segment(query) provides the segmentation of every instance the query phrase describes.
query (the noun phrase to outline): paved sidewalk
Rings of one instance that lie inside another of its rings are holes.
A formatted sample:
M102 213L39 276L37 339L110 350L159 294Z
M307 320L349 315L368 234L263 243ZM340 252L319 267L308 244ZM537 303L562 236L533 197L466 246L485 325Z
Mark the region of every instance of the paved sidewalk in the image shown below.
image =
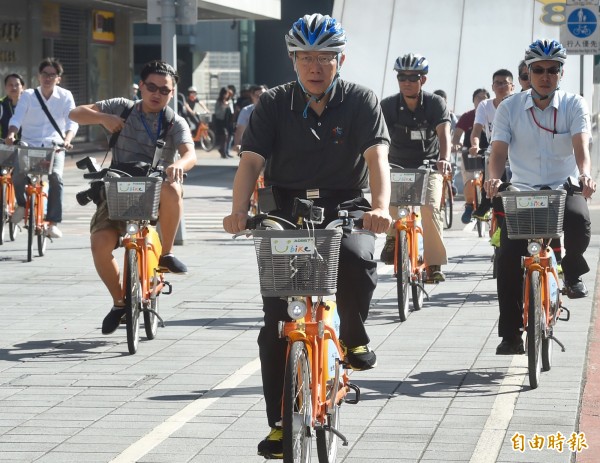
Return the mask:
M153 341L142 340L137 355L128 355L124 328L109 336L101 336L100 323L108 308L108 298L93 269L85 220L92 212L74 204L73 194L85 185L74 172L65 175L68 219L64 225L65 237L50 244L46 256L24 264L24 237L0 247L0 317L0 462L36 462L241 463L264 461L256 455L256 444L267 434L256 341L261 322L261 305L252 240L235 240L215 227L190 230L184 247L175 249L191 269L188 275L169 277L174 286L173 295L159 298L166 325ZM555 345L552 370L543 374L539 389L529 389L525 356L495 356L498 306L491 271L489 243L456 223L446 235L449 259L446 283L427 287L431 295L422 311L411 313L406 323L398 323L395 282L389 266L379 265L380 279L367 325L380 364L375 371L352 373L352 380L362 388L362 402L342 407L342 430L350 440L348 448L340 447L339 461L350 463L383 462L563 463L576 461L566 442L578 428L590 324L597 293L594 289L600 248L600 237L594 236L586 257L594 270L583 278L592 295L584 299L564 302L572 314L571 322L559 322L555 333L568 349L564 353ZM186 186L186 210L193 214L207 208L216 215L228 212L229 185L201 179ZM211 173L229 169L229 179L238 160L220 160L210 153L201 155L200 167ZM584 450L577 461L600 462L600 447ZM554 438L565 435L564 450L548 448L548 437ZM536 435L547 438L541 451L529 448ZM523 438L524 452L513 449L511 437ZM378 239L378 252L385 240Z

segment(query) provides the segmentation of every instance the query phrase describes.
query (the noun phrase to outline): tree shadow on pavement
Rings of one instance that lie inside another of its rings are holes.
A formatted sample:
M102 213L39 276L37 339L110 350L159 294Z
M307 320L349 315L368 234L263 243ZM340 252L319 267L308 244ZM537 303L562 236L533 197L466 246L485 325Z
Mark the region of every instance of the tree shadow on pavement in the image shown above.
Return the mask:
M108 346L112 346L117 343L113 342L96 340L37 340L19 343L7 348L0 349L0 361L11 361L18 362L36 359L47 361L57 360L58 361L72 361L93 360L93 357L102 354L102 360L107 358L105 351L99 349ZM126 353L112 353L111 357L120 357L126 355Z
M224 390L220 389L203 390L197 391L192 391L188 394L182 394L164 395L147 397L147 400L160 401L193 401L205 396L208 396L205 398L220 398L221 400L229 398L233 398L243 396L256 396L258 399L263 397L263 391L262 386L255 386L253 387L236 387L232 389L228 389ZM221 391L227 391L224 393Z

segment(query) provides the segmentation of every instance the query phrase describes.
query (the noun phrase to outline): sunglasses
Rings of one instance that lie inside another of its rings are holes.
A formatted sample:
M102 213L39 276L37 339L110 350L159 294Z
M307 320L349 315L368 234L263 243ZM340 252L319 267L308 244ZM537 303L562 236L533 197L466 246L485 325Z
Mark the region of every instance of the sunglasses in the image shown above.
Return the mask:
M529 80L529 75L524 73L519 75L520 80L527 81Z
M146 88L150 93L154 93L158 91L161 95L167 96L171 93L173 89L171 89L165 86L163 87L159 87L153 83L148 83L144 82L144 84Z
M555 66L550 68L538 67L531 67L530 70L533 74L539 75L546 74L553 75L557 75L559 74L561 70L561 66Z
M409 81L410 82L416 82L420 80L421 76L420 74L398 74L397 77L398 81L401 82Z

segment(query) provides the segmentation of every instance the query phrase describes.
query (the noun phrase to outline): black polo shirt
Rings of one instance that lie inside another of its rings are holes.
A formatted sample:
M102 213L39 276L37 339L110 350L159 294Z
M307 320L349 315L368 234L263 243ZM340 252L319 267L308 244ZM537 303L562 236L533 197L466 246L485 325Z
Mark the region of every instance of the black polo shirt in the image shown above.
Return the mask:
M299 85L294 82L276 87L261 95L260 101L253 111L242 139L242 151L252 151L265 158L265 184L290 189L312 189L317 188L338 190L359 189L368 187L367 167L363 154L367 149L377 144L389 144L389 137L384 118L377 98L371 90L353 83L338 80L327 105L320 117L308 107L307 118L302 117L307 102Z
M450 116L444 99L437 95L421 91L419 102L414 112L409 109L401 93L383 99L381 105L390 134L391 141L389 157L390 162L409 168L418 168L424 159L437 160L439 153L439 141L436 130L438 125L446 122L450 124Z

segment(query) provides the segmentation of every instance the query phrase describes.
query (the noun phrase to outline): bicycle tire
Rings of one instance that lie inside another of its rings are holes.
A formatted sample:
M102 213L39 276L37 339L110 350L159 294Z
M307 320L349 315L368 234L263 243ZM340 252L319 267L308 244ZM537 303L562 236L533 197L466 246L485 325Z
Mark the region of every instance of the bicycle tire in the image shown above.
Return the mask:
M497 278L498 264L498 248L494 246L494 250L492 256L492 278L495 279Z
M397 235L396 258L396 271L397 301L400 321L402 322L406 321L409 313L409 297L410 275L411 268L408 253L408 249L407 234L405 230L396 231Z
M327 398L330 402L327 412L327 427L316 428L316 440L317 452L319 463L335 463L337 456L339 437L336 433L331 431L331 429L339 430L340 422L340 411L341 403L334 403L331 398L337 396L339 390L339 381L337 385L334 383L335 379L331 379L328 384L327 389ZM340 368L339 363L336 362L337 368Z
M445 228L449 230L452 226L453 218L453 204L452 185L450 180L444 180L443 204L442 205Z
M283 457L284 463L307 463L311 462L312 438L312 431L306 428L312 426L312 402L310 386L310 368L307 351L303 341L294 341L291 346L288 355L285 373L283 397Z
M127 339L128 349L130 354L136 354L139 343L139 317L141 300L137 251L134 249L126 249L127 263L125 291L126 324Z
M539 386L541 370L541 358L542 336L543 331L542 326L543 321L540 281L540 275L538 271L533 271L530 276L529 295L529 302L527 328L527 346L529 383L531 388L535 389Z
M554 301L550 301L550 311L548 323L550 326L550 331L543 336L542 341L542 372L551 370L552 364L553 346L554 344L551 337L553 326L556 321L556 315L561 305L560 298L560 291L557 291L556 298ZM547 274L547 278L553 278L552 274Z
M6 193L7 195L7 189L6 184L2 183L0 190L0 245L4 244L5 230L5 225L8 221L8 209Z
M416 282L411 282L412 288L412 296L413 310L418 311L422 309L424 301L424 293L422 285L423 285L423 277L421 273L420 273L418 278Z
M42 257L46 253L48 237L47 237L45 228L42 228L37 236L38 256Z
M11 222L9 220L9 236L11 241L15 241L17 236L18 236L20 229L19 225Z
M156 336L158 329L158 318L154 313L158 314L159 310L159 304L158 295L153 299L151 299L150 305L150 309L156 313L145 310L143 311L144 319L144 326L146 334L148 340L153 340Z
M214 148L216 144L216 137L214 132L210 129L208 129L205 135L201 137L199 142L202 149L208 152L214 149Z
M473 210L476 211L481 203L482 196L481 187L477 186L475 188L474 202L475 202ZM476 219L476 227L479 238L483 237L484 233L483 221L480 219Z
M27 262L31 262L32 258L33 250L33 238L35 231L35 219L34 221L35 214L34 209L35 211L35 201L36 199L34 194L29 197L29 211L27 223L28 229L27 258Z

